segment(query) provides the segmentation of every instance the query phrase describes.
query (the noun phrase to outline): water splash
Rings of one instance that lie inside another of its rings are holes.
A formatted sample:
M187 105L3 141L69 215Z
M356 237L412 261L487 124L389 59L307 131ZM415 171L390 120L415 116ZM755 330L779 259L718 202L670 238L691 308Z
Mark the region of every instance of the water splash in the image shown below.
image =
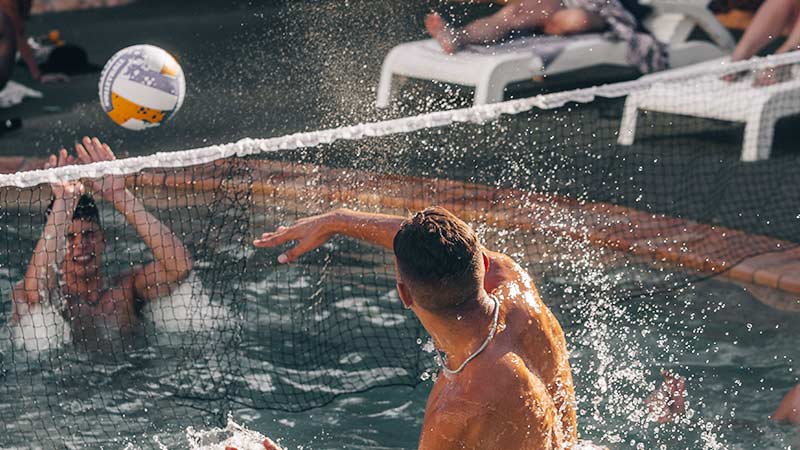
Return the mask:
M267 444L272 442L265 436L244 426L237 423L229 416L226 427L222 428L213 428L209 430L196 430L191 427L187 428L186 435L191 450L268 450L275 448Z

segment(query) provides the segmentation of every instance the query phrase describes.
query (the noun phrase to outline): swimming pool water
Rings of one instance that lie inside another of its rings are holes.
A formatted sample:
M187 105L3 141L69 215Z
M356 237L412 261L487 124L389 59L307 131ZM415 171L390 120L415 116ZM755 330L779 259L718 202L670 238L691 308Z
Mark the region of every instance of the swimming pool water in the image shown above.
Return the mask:
M228 410L237 422L280 441L289 448L320 449L347 448L415 448L431 383L427 373L404 374L397 368L373 367L367 378L408 381L407 375L422 382L416 387L390 386L342 396L321 407L299 412L267 410L226 401L219 388L232 380L245 400L278 391L325 395L338 390L358 390L364 372L340 373L325 379L325 360L302 367L280 367L273 364L279 345L297 345L288 334L284 343L263 341L265 325L291 331L291 323L280 314L282 301L297 306L321 286L309 282L308 273L325 274L372 274L364 286L348 286L335 276L323 276L323 288L331 297L324 308L300 308L310 314L321 314L319 323L349 321L356 329L361 320L371 320L372 328L416 327L415 319L400 308L373 306L369 314L361 314L359 297L378 296L393 301L391 271L369 271L356 261L345 267L274 267L240 283L246 309L257 309L259 320L242 325L241 345L246 349L231 360L226 329L236 316L221 314L218 323L193 329L162 331L134 350L97 355L59 346L32 359L4 349L4 370L0 379L0 412L7 420L0 444L4 448L56 447L79 448L154 448L156 440L171 449L185 445L184 428L191 425L200 430L217 426ZM540 283L543 297L560 319L570 346L579 405L581 436L617 448L699 449L703 448L794 449L800 440L800 431L790 426L773 424L766 420L785 392L798 381L797 361L800 323L795 316L768 309L738 287L712 279L681 289L630 299L621 292L580 281L576 273L544 274ZM681 423L658 425L646 420L642 400L656 385L661 367L686 376L691 415ZM6 300L10 282L19 278L22 268L17 265L3 272L0 282ZM432 359L415 341L410 343L411 353ZM33 245L31 233L19 232L22 248ZM369 361L369 353L347 354L354 361ZM292 384L290 379L317 380L304 385ZM631 270L623 276L647 276L646 272ZM208 319L214 314L206 306L198 311ZM275 255L259 255L254 259L261 262Z

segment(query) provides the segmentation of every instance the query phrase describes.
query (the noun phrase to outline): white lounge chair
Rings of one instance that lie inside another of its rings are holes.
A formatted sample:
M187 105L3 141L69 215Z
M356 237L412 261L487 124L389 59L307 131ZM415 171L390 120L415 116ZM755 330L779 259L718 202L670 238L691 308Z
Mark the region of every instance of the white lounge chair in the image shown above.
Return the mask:
M536 47L545 48L547 42L513 42L492 46L473 46L451 55L444 53L436 42L431 39L401 44L391 50L384 60L377 98L377 107L388 107L391 101L393 78L399 76L437 81L475 87L474 101L476 105L502 101L506 86L512 83L531 79L538 76L549 76L602 64L628 66L626 59L628 48L624 42L606 39L599 33L557 39L565 43L552 58L539 54ZM669 45L669 58L672 67L680 67L718 57L730 52L735 43L729 32L718 22L707 8L709 0L648 0L653 12L644 21L644 25L657 39ZM702 29L712 41L688 40L695 27ZM553 40L552 36L534 39Z
M640 110L745 123L744 139L740 159L747 162L769 159L776 122L784 117L800 114L800 79L795 72L792 79L769 86L752 87L752 75L734 83L722 81L718 70L713 70L715 65L719 70L719 62L699 65L695 68L687 68L641 77L641 82L656 77L664 77L664 81L656 81L647 89L629 94L626 100L617 142L623 145L632 145L635 139L638 114ZM702 69L708 66L707 75L680 81L669 81L670 75L680 76L683 71Z

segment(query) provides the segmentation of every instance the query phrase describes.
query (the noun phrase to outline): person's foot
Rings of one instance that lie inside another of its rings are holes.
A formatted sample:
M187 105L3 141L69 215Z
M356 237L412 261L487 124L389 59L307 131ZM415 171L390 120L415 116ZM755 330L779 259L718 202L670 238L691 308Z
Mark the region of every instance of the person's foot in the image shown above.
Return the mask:
M725 75L721 77L721 80L730 83L737 82L744 78L748 73L747 71L741 71L737 72L731 73Z
M791 65L781 65L781 66L765 68L757 74L753 82L753 87L763 87L772 85L786 81L790 79L792 74Z
M46 73L41 75L40 79L38 81L43 84L65 83L70 81L70 77L63 73Z
M778 422L785 422L796 425L800 425L800 384L798 384L788 392L774 413L770 417L771 420Z
M662 370L663 383L656 390L651 393L645 401L651 418L658 423L666 423L676 419L684 415L686 411L685 390L685 378L671 373L665 370Z
M445 53L454 54L458 49L456 36L449 26L438 13L429 13L425 19L425 27L430 36L434 38L440 45Z

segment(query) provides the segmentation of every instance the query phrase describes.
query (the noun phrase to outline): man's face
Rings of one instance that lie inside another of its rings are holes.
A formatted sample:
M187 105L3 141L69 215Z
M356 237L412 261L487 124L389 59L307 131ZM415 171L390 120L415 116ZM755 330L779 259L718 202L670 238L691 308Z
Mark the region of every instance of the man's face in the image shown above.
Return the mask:
M77 219L70 222L67 231L67 250L64 262L64 272L87 278L95 275L99 273L101 262L101 256L105 246L105 241L103 233L98 223L93 220Z

